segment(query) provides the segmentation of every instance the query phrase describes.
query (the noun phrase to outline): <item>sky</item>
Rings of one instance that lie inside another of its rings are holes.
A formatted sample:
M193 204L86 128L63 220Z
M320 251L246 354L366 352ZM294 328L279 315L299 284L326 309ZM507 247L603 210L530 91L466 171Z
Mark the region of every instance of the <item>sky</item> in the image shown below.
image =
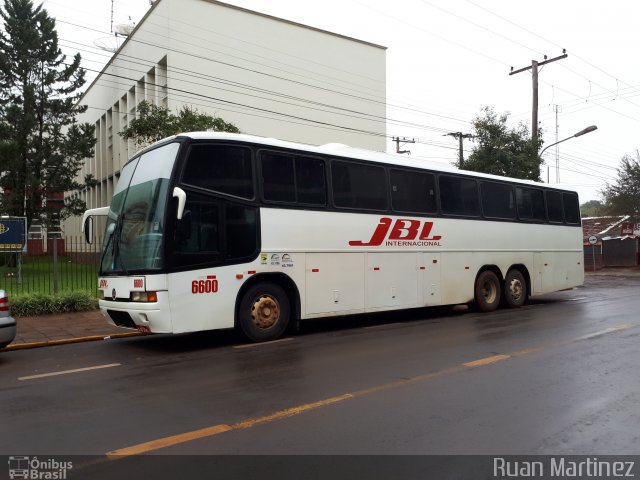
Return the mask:
M576 0L522 2L507 0L326 0L319 2L291 0L228 0L227 3L381 45L387 47L387 134L416 140L402 147L411 151L412 157L450 164L457 159L459 141L446 134L454 132L472 133L472 122L486 105L500 114L509 113L508 125L515 128L521 121L531 130L532 80L530 70L510 76L511 67L515 70L562 55L565 48L568 57L539 67L539 118L543 133L544 147L569 137L556 148L546 149L541 176L544 182L557 183L556 164L558 160L560 183L578 191L581 203L601 199L601 192L606 185L616 183L618 167L624 155L635 156L640 143L640 65L637 58L640 45L637 24L640 19L640 3L636 0L614 0L607 2ZM149 0L43 0L44 7L56 19L61 48L65 54L81 53L85 69L100 70L111 56L96 46L115 45L111 24L137 23L149 8ZM572 139L574 134L591 125L598 126L594 132ZM464 140L465 157L469 155L473 146L472 140ZM395 144L389 138L387 152L395 151Z

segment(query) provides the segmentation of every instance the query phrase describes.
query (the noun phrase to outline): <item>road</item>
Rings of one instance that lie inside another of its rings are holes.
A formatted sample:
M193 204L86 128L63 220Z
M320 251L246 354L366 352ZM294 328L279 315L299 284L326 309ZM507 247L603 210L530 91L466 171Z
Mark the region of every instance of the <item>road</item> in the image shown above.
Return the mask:
M268 344L247 344L231 332L142 337L0 353L0 426L0 452L9 455L128 455L132 454L359 455L427 455L638 454L640 450L640 378L638 374L640 322L640 277L588 276L584 287L535 298L521 309L482 314L452 307L304 323L301 334Z

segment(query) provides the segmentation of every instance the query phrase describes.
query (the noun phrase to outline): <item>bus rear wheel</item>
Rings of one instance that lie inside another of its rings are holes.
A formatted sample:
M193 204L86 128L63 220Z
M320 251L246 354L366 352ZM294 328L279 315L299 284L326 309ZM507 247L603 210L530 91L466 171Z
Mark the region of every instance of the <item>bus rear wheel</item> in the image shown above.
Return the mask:
M475 282L474 295L476 306L481 312L490 312L495 310L499 305L501 297L501 289L500 282L496 274L488 269L479 274Z
M517 308L523 306L527 299L527 284L525 279L521 272L518 270L513 269L508 272L505 279L504 294L504 303L511 308Z
M238 316L240 326L243 332L250 340L258 342L274 340L280 337L286 329L290 319L290 306L288 297L281 287L272 283L259 283L249 288L240 302Z

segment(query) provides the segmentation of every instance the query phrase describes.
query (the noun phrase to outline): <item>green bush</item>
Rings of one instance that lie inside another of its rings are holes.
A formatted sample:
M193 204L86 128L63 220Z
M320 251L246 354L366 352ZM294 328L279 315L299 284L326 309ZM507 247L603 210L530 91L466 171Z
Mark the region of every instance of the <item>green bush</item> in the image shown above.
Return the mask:
M89 293L80 291L76 292L64 292L58 295L57 297L40 293L35 293L25 294L11 298L10 301L12 315L16 317L33 316L48 314L85 311L94 310L98 308L98 300Z

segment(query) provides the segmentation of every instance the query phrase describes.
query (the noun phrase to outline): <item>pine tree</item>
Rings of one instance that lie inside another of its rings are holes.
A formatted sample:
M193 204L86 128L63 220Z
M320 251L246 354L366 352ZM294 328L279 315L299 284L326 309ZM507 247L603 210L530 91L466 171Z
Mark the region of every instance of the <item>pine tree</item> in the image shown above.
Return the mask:
M75 180L85 158L92 156L95 142L93 125L76 123L75 116L87 109L77 105L79 90L85 82L85 72L80 66L80 55L76 54L70 63L59 48L55 22L41 6L35 7L31 0L6 0L0 10L3 27L0 31L0 187L3 193L0 202L0 211L4 214L26 216L29 225L35 221L51 228L68 216L81 213L86 207L83 202L76 199L66 201L64 205L47 199L66 191L71 191L84 187Z

